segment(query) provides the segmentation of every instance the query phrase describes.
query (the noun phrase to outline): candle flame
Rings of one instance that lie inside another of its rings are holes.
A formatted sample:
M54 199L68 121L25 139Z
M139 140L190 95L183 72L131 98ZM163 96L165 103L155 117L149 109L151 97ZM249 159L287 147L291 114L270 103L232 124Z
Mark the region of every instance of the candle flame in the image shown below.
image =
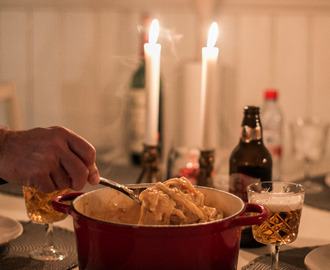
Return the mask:
M159 32L159 23L157 19L154 19L151 24L149 34L149 43L156 44L158 38Z
M216 22L213 22L210 27L208 35L207 47L214 47L217 40L218 34L218 26Z

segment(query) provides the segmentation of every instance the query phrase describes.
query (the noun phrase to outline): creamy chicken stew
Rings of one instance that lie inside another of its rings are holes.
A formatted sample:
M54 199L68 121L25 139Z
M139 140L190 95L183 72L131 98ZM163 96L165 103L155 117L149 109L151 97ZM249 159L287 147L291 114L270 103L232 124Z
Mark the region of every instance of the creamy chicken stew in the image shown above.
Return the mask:
M139 196L139 197L142 202L140 217L138 223L140 225L177 225L199 223L217 220L223 218L223 213L215 208L204 205L204 195L200 191L196 190L188 179L183 177L179 178L173 178L163 182L159 182L143 191Z

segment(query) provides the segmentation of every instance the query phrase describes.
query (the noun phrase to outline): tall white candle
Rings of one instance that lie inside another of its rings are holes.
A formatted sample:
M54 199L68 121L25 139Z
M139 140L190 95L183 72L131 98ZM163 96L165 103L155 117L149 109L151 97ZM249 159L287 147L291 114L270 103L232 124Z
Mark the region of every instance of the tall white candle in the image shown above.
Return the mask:
M202 48L202 68L201 91L201 150L210 150L215 149L216 145L216 110L217 98L218 76L217 69L218 55L219 49L215 45L217 40L218 32L218 25L214 22L211 26L209 31L208 38L207 47Z
M149 36L149 42L144 45L145 58L146 78L146 118L145 137L144 144L154 146L158 144L158 127L159 105L159 97L160 75L160 59L161 45L156 43L158 38L159 30L159 25L158 20L153 20L150 27Z

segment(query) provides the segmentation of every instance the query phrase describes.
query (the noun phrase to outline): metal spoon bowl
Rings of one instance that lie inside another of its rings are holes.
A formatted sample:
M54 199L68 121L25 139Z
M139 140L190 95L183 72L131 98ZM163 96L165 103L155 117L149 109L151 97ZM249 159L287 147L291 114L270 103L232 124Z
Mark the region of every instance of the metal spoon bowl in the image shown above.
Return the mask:
M100 184L114 189L128 196L135 201L140 205L142 204L141 200L135 195L133 190L128 188L127 186L120 184L112 180L107 179L103 177L100 177Z

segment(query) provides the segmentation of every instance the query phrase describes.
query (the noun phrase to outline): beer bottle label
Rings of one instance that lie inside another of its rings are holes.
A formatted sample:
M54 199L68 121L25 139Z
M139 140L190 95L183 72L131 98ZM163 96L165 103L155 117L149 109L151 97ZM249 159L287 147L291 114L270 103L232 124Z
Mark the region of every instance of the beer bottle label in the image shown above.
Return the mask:
M245 174L239 173L234 173L230 175L230 182L229 191L234 194L241 198L245 201L247 202L248 201L246 188L247 188L248 185L256 182L260 182L260 179L249 176Z

